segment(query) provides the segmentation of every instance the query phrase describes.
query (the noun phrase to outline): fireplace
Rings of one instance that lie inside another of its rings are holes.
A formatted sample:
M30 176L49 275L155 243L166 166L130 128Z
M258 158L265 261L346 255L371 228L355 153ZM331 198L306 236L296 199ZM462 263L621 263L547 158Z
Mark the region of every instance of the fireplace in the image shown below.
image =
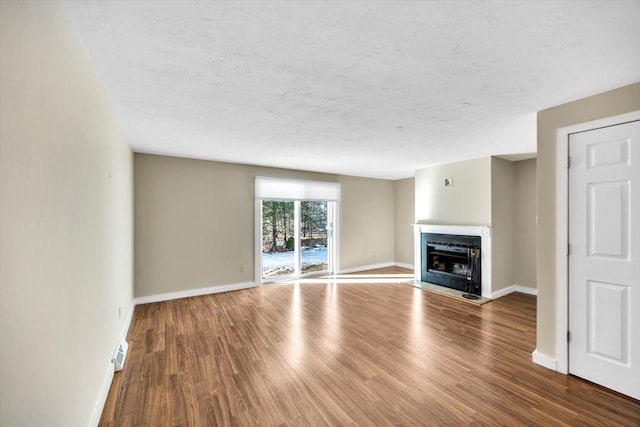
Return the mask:
M481 250L481 238L477 236L456 235L433 233L421 233L421 281L440 285L477 295L481 295L481 264L480 260Z
M465 292L469 292L467 285L472 284L470 293L484 297L492 298L492 263L491 259L492 247L491 228L487 226L463 225L452 225L432 224L420 221L414 225L414 275L417 287L423 282L445 286Z

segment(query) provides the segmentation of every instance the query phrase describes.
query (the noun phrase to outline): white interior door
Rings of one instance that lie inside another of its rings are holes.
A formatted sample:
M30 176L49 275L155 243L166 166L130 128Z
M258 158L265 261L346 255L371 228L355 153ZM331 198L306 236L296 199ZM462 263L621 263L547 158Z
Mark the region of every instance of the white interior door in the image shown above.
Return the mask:
M569 350L569 372L640 400L640 122L635 122L573 134L569 139L569 326L570 335Z

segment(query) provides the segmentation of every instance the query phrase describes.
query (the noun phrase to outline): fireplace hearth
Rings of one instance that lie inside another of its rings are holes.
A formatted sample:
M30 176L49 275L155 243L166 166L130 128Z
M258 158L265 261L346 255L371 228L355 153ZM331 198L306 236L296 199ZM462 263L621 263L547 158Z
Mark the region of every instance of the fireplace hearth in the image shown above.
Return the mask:
M473 236L432 233L421 233L421 281L427 282L459 290L471 294L480 296L482 292L481 251L481 236Z

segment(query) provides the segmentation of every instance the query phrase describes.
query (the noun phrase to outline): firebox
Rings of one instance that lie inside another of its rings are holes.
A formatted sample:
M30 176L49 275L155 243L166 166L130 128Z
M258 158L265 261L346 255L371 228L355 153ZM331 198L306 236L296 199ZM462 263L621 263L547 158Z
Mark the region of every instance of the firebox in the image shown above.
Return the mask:
M455 289L477 295L481 295L481 264L480 259L481 237L430 233L421 233L421 281L427 282Z

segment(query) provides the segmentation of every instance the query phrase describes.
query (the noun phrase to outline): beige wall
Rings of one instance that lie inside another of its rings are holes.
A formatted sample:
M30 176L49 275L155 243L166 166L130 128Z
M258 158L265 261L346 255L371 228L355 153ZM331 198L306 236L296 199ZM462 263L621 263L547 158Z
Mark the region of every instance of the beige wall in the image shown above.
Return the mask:
M514 262L513 257L515 213L515 167L513 162L493 157L491 161L491 232L492 254L492 292L514 285Z
M395 213L395 259L396 263L413 265L414 261L414 244L413 225L415 222L415 178L408 178L394 181Z
M134 157L135 209L135 296L139 297L215 286L250 282L254 282L254 203L254 177L265 176L336 181L336 177L332 175L233 164L136 153ZM246 272L241 271L241 264L248 266Z
M491 221L491 158L483 158L459 162L417 170L415 178L415 220L433 224L482 225L490 225ZM454 182L453 187L444 187L444 179L448 177L452 177Z
M499 158L487 158L478 159L433 167L416 171L415 186L415 220L435 224L488 225L492 227L492 292L498 291L514 284L536 288L535 225L535 160L516 163ZM444 177L453 177L454 187L444 187ZM515 259L516 250L529 255L524 259ZM395 251L398 256L400 246L397 242Z
M114 370L110 361L132 300L132 154L120 130L91 64L60 3L56 2L1 2L0 7L0 168L1 172L0 209L1 254L0 259L0 426L84 426L90 423L104 382ZM118 318L120 306L124 317Z
M348 177L288 170L135 153L135 296L139 297L254 281L254 180L255 176L265 176L340 182L342 194L340 206L340 267L344 269L394 261L394 238L393 181ZM241 264L248 266L246 272L241 271Z
M514 264L515 284L533 289L537 288L536 269L536 158L522 161L515 162L515 213L514 236Z
M537 244L537 284L538 288L537 321L537 352L553 357L556 353L555 345L556 331L556 253L555 248L556 232L556 149L557 129L568 126L638 110L640 110L640 82L631 85L538 112L537 132L538 136L537 149L537 211L538 221Z
M342 270L383 263L394 262L395 258L394 244L395 240L394 197L394 181L342 176L338 179L341 184L342 197L340 205L340 269Z

